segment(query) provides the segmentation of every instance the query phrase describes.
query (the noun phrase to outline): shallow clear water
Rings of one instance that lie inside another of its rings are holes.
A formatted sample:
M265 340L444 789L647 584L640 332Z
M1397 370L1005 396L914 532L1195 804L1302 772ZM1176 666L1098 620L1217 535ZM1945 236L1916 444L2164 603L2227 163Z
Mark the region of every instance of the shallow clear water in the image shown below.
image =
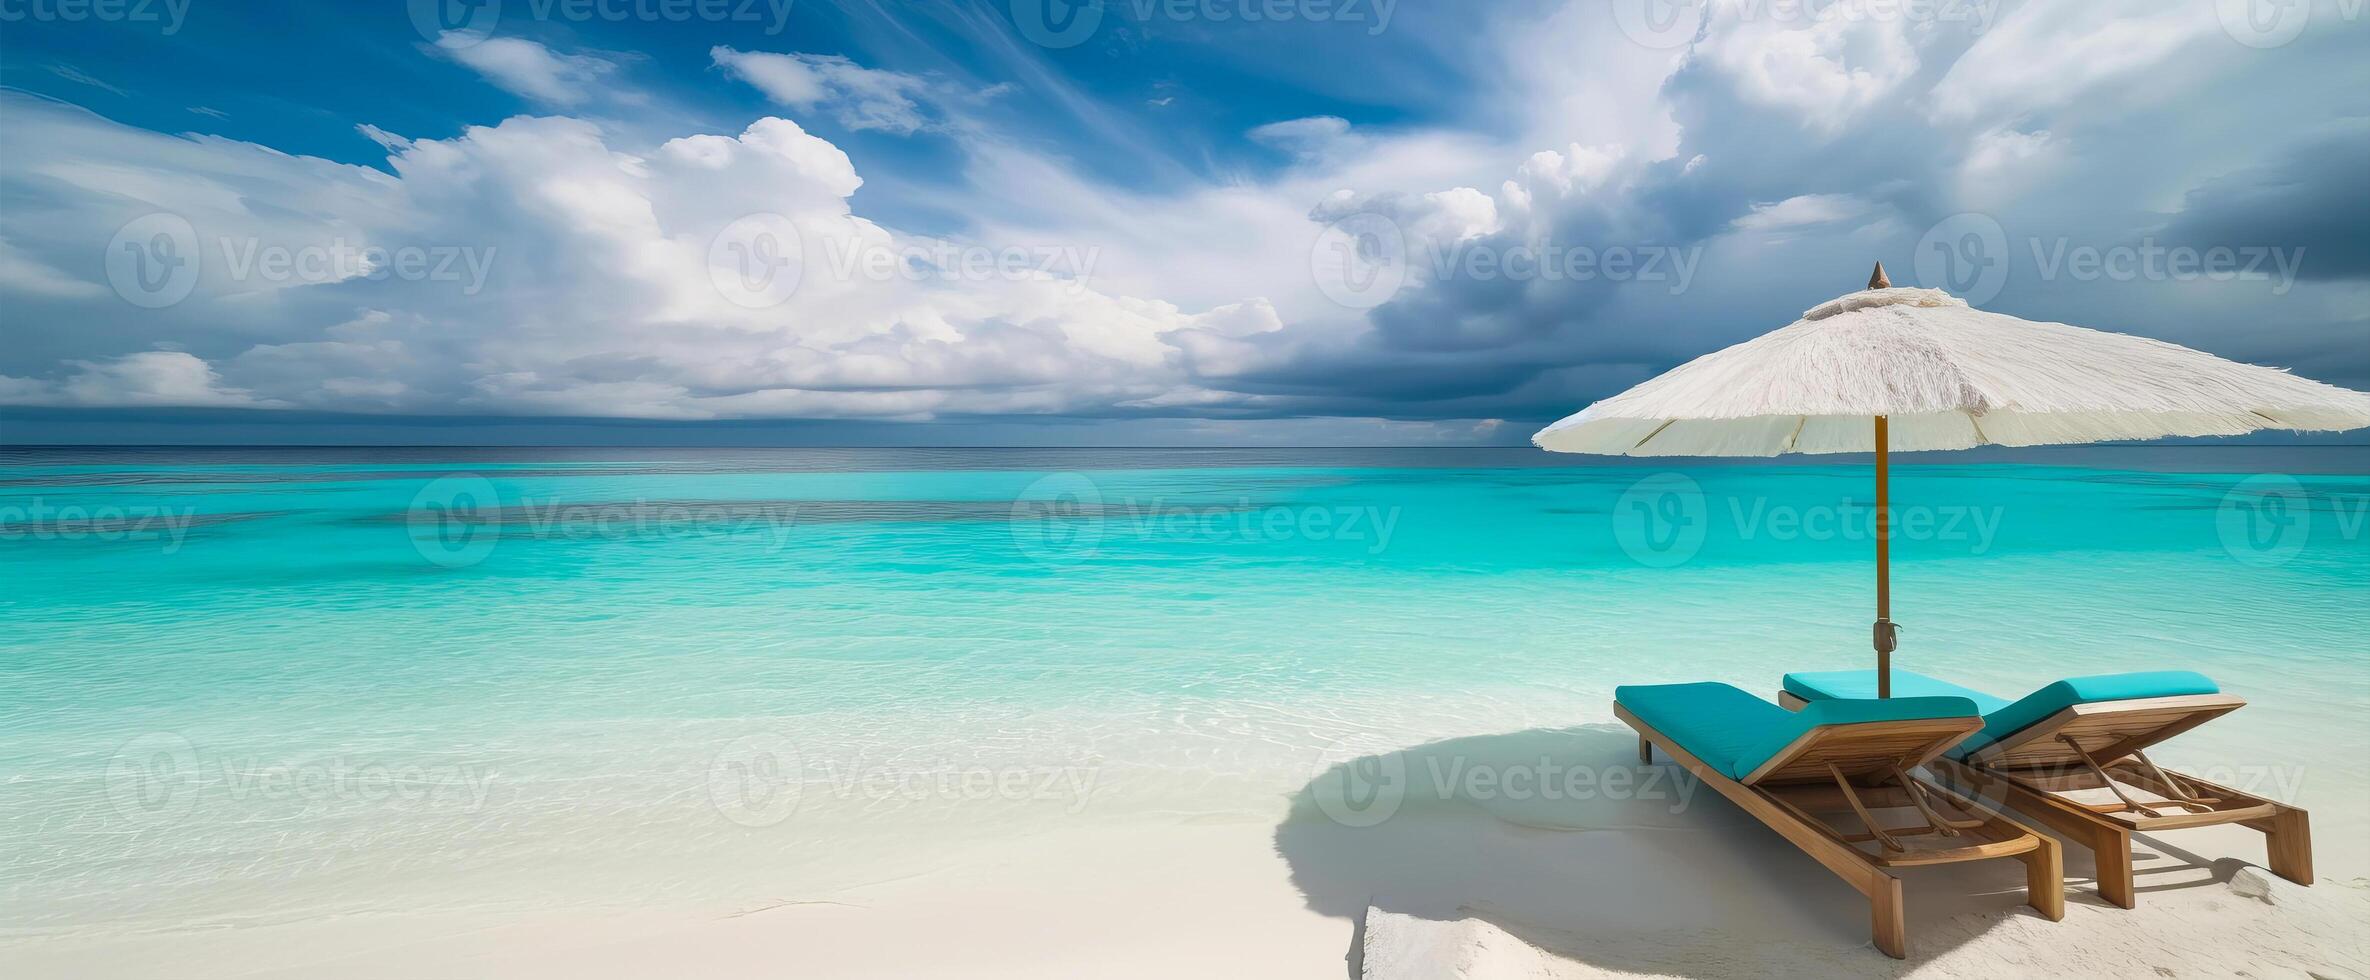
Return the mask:
M1524 451L522 450L0 451L0 781L0 919L22 933L208 926L361 912L751 899L892 874L951 842L1105 822L1273 819L1283 796L1344 755L1438 738L1603 720L1616 683L1715 678L1770 691L1783 670L1865 666L1873 587L1865 460L1755 465L1615 465ZM2365 450L2164 448L1960 457L1896 468L1895 618L1905 625L1899 664L2012 696L2058 676L2175 666L2206 671L2254 705L2167 748L2172 761L2253 771L2303 800L2364 809L2370 755ZM2325 841L2361 828L2334 813L2315 824Z

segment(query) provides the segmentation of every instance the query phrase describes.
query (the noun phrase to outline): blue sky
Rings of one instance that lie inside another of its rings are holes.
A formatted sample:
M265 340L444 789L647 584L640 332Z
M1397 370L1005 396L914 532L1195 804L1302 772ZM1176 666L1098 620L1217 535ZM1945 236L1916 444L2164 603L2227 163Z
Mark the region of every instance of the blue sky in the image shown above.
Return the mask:
M1898 283L1945 287L2003 312L2139 333L2361 389L2370 380L2370 189L2370 24L2343 0L1830 2L1399 3L1388 0L992 0L917 4L813 0L508 0L290 4L152 0L97 12L73 0L0 0L0 331L0 441L336 438L340 430L387 432L582 432L607 418L642 441L705 425L828 441L878 439L883 426L935 426L950 441L1499 443L1691 357L1779 326L1887 262Z

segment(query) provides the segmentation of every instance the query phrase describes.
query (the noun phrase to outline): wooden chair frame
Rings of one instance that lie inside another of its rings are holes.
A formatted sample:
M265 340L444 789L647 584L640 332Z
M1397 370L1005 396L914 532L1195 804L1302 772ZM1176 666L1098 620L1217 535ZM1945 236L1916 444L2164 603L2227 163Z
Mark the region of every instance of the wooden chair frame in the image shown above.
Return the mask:
M2057 841L1943 786L1911 780L1906 771L1929 761L1982 726L1975 718L1926 719L1830 725L1813 728L1739 781L1712 768L1616 702L1614 715L1638 732L1640 761L1651 764L1655 747L1866 896L1870 900L1872 941L1881 952L1898 959L1908 955L1902 883L1895 869L2011 857L2026 865L2027 904L2052 922L2063 917L2062 859ZM1882 826L1870 808L1913 808L1924 823L1906 827ZM1821 812L1848 814L1860 829L1835 824Z
M2307 811L2191 776L2161 769L2145 755L2145 749L2244 706L2243 698L2214 694L2099 702L2072 706L1969 755L1965 760L1934 758L1929 769L1949 783L1983 799L2000 801L2094 852L2100 896L2126 910L2137 905L2131 854L2131 834L2235 823L2264 834L2271 872L2306 886L2314 881ZM2073 794L2107 790L2117 803L2083 802ZM1796 711L1809 702L1789 692L1780 692L1780 704ZM2154 803L2135 798L2142 793L2155 797Z

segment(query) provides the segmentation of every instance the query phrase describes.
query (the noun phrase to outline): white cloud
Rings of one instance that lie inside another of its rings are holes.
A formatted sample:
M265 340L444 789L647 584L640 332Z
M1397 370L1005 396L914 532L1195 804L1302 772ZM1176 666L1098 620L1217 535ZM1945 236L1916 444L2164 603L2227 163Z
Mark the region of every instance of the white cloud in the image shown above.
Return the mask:
M361 128L388 149L394 176L217 137L163 137L19 94L0 93L19 140L0 165L12 208L0 213L0 300L76 330L46 337L41 363L0 349L1 399L66 404L88 397L176 397L350 411L532 413L680 418L767 416L912 419L972 415L1420 414L1468 420L1439 430L1469 439L1490 420L1564 409L1789 316L1808 271L1850 289L1877 255L1905 255L1929 222L1977 206L2026 234L2052 233L2069 207L2093 230L2147 211L2195 185L2167 127L2134 127L2105 136L2079 118L2028 122L1944 113L1965 38L1880 23L1720 23L1693 52L1652 51L1623 40L1597 5L1577 5L1482 36L1505 87L1474 98L1490 127L1365 129L1325 116L1262 125L1253 137L1296 152L1282 171L1112 184L1049 148L1054 141L985 124L994 112L920 78L820 56L714 49L715 65L781 105L860 129L943 132L962 163L927 175L883 173L791 119L771 117L692 134L673 121L522 117L424 141ZM1370 312L1342 307L1318 290L1311 255L1323 223L1358 209L1389 215L1416 250L1447 245L1702 246L1695 287L1508 278L1447 282L1420 268L1393 301ZM210 244L197 289L178 306L147 312L68 284L56 271L94 268L92 236L159 208L187 217ZM343 239L353 246L456 246L493 256L480 293L450 282L363 278L286 283L230 275L215 239L303 248ZM742 306L718 283L762 265L756 239L718 239L737 219L779 214L797 240L799 286L778 304ZM2052 297L2052 314L2142 331L2170 293L2087 284ZM973 246L1072 256L1055 271L989 276L935 267L930 257ZM905 232L850 203L867 175L906 212L948 215L959 232L943 240ZM2275 146L2281 119L2233 127ZM2224 171L2260 152L2233 137Z
M13 291L31 295L64 298L89 298L101 296L107 290L98 283L76 278L64 271L26 254L4 238L0 238L0 292Z
M484 36L470 33L449 31L441 34L433 49L446 57L479 73L494 84L523 97L554 106L573 106L583 103L598 92L602 79L618 68L614 61L592 55L558 53L539 43L521 38Z
M141 175L144 161L178 160L181 180L108 178L109 198L75 197L65 226L109 227L111 210L184 213L196 230L206 270L188 299L158 312L102 302L92 344L112 335L157 333L167 322L187 351L82 356L62 364L56 382L18 376L10 389L69 404L293 405L366 411L485 411L690 418L751 415L919 417L946 414L1094 412L1160 400L1192 389L1160 335L1241 315L1233 310L1200 316L1167 302L1106 293L1091 281L1091 259L1040 254L1023 245L914 238L855 215L846 201L862 181L845 153L786 119L762 118L737 135L693 135L630 153L597 125L577 119L518 117L445 140L395 141L394 177L224 140L189 141L126 128L57 105L0 95L50 152L11 161L0 179L16 181L19 169ZM333 247L452 248L490 257L482 293L458 278L359 276L289 288L225 269L215 242L226 238L245 251L304 253ZM739 273L728 230L748 215L780 215L803 259L795 291L770 304L742 305L717 277ZM74 254L88 245L74 238L40 244L51 254ZM239 192L230 195L216 175L237 173ZM111 201L126 190L142 196L127 205ZM1018 248L1019 265L992 264Z
M69 81L97 88L118 96L126 96L130 93L117 86L91 75L72 65L60 63L50 65L50 70L59 77Z
M1267 123L1249 130L1247 136L1255 141L1298 155L1315 156L1334 148L1349 138L1351 127L1347 120L1336 116L1313 116Z
M2061 157L2063 149L2047 129L2029 132L2003 128L1981 133L1973 138L1956 176L1957 193L1964 206L1972 208L1994 207L2006 202L2044 176Z
M1516 170L1515 175L1502 184L1501 194L1514 211L1528 211L1541 196L1557 199L1594 190L1611 177L1626 156L1620 146L1586 147L1574 143L1564 151L1542 150L1531 154Z
M23 404L66 404L95 407L282 407L283 403L255 398L249 391L224 386L216 372L203 360L184 352L152 349L102 361L70 361L74 372L56 385L33 379L0 376L0 402Z
M865 68L842 56L795 53L746 52L718 45L709 52L715 65L759 90L773 102L799 110L828 109L838 121L851 129L910 134L928 125L916 97L928 88L920 77L892 71Z
M1750 231L1768 231L1842 222L1866 215L1868 203L1850 194L1816 194L1795 196L1775 203L1756 205L1750 213L1731 222L1733 228Z
M2164 3L2160 0L2090 0L2084 3L2023 5L1976 41L1934 88L1933 110L1939 118L1956 122L2000 123L2090 97L2109 83L2140 77L2195 41L2221 33L2213 4Z
M407 148L412 143L409 139L387 131L377 126L367 123L359 123L355 128L357 132L391 152L399 152Z
M810 108L830 96L831 92L820 72L816 71L803 56L760 52L742 52L727 46L715 46L710 53L714 64L757 89L774 102L795 108Z
M1912 77L1919 68L1917 49L1908 33L1914 26L1906 20L1852 16L1848 5L1836 3L1808 22L1776 17L1748 17L1743 8L1725 4L1714 6L1712 31L1695 52L1735 80L1739 94L1750 102L1791 109L1819 131L1832 133Z

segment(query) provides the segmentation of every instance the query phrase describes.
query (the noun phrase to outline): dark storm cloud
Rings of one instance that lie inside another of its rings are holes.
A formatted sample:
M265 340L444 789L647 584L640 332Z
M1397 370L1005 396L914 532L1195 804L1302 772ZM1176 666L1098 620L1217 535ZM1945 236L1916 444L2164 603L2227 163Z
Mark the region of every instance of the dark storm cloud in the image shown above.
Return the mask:
M2347 119L2284 149L2271 161L2214 179L2187 193L2185 206L2165 228L2165 239L2198 248L2258 246L2301 251L2297 274L2304 279L2332 280L2370 278L2370 182L2363 176L2370 167L2370 118Z

